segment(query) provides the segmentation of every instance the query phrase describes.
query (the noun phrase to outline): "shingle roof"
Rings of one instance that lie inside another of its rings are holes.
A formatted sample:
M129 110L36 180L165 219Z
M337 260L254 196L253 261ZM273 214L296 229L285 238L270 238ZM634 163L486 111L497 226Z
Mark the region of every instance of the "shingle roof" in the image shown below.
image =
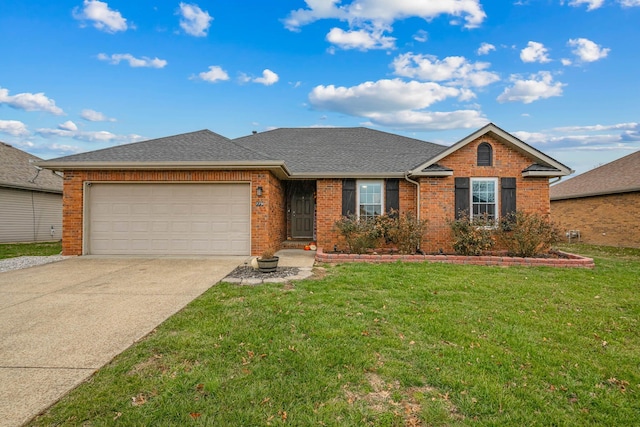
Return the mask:
M265 155L240 146L231 140L209 130L202 130L193 132L128 144L68 156L55 159L55 163L66 162L175 162L216 161L220 162L229 161L248 161L275 160Z
M544 172L556 172L560 170L554 167L535 163L522 170L524 171L522 172L531 172L535 171Z
M636 152L579 175L566 181L561 182L550 187L550 198L554 200L620 193L634 191L640 191L640 151Z
M62 177L50 170L38 170L30 160L41 160L40 158L20 150L0 141L0 186L24 189L29 189L50 192L62 193L63 181Z
M329 174L333 173L354 174L399 174L407 171L444 150L446 146L361 127L356 128L282 128L233 139L236 143L276 158L285 160L288 168L295 174Z

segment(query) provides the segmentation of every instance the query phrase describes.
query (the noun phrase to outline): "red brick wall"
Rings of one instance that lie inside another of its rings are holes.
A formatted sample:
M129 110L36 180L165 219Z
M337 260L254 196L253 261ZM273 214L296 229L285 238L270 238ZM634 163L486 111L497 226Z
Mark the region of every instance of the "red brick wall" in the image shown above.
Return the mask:
M525 156L516 150L506 146L493 137L485 135L461 148L439 162L443 166L453 169L453 176L438 178L421 178L421 219L428 219L427 232L421 248L427 252L434 252L441 249L445 252L452 252L450 229L447 223L455 218L455 192L454 181L455 177L516 177L516 192L517 210L539 213L545 215L549 215L549 191L548 178L522 177L522 171L533 163L533 160ZM482 142L488 142L493 148L493 166L477 166L477 147Z
M62 235L63 255L81 255L83 236L83 182L88 181L107 182L111 181L132 182L244 182L251 183L251 219L252 223L251 240L252 255L258 255L266 249L277 250L285 235L285 223L284 192L282 184L268 171L137 171L115 170L113 171L66 171L64 175L63 216L63 231ZM263 186L263 196L259 199L255 193L258 186ZM255 206L259 200L263 202L263 206Z
M558 224L563 234L569 230L576 230L580 231L582 242L591 244L613 246L640 248L640 192L598 196L574 199L551 201L551 219Z
M339 243L339 239L338 235L333 228L334 223L342 217L342 179L319 179L316 183L317 192L316 201L317 216L316 217L317 241L317 245L324 248L328 251L333 250L333 246Z

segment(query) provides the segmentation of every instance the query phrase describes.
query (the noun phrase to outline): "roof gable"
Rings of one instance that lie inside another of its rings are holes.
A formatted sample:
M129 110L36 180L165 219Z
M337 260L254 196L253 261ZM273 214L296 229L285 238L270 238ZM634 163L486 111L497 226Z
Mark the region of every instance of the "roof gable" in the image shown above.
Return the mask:
M553 177L569 175L573 172L570 168L548 156L500 128L491 122L489 124L469 135L423 163L419 165L411 171L411 175L420 176L430 176L430 167L451 154L475 140L485 135L490 133L504 144L513 148L528 157L532 159L533 165L527 168L523 171L523 176L544 176Z
M559 200L573 198L629 192L636 191L640 191L640 150L624 157L601 166L550 187L550 196L552 200Z
M0 186L22 189L43 191L48 192L62 193L63 181L62 177L52 171L36 167L35 162L41 160L40 158L23 151L2 142L0 142Z

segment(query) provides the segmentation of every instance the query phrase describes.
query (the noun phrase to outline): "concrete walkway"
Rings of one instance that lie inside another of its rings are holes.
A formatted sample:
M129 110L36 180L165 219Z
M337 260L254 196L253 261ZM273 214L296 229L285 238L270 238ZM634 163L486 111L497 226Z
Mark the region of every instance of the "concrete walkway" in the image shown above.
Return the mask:
M90 256L74 258L47 265L0 273L0 426L20 426L55 402L101 367L220 280L236 267L246 261L246 257L178 258L119 258Z

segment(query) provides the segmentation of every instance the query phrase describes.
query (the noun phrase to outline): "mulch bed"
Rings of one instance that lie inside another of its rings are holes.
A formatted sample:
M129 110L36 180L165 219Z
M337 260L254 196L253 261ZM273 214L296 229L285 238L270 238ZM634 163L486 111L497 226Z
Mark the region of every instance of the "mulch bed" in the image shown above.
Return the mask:
M281 278L285 278L295 276L299 273L299 268L295 267L277 267L276 272L267 273L263 273L258 270L250 266L239 266L228 275L227 278L248 279L258 279Z

